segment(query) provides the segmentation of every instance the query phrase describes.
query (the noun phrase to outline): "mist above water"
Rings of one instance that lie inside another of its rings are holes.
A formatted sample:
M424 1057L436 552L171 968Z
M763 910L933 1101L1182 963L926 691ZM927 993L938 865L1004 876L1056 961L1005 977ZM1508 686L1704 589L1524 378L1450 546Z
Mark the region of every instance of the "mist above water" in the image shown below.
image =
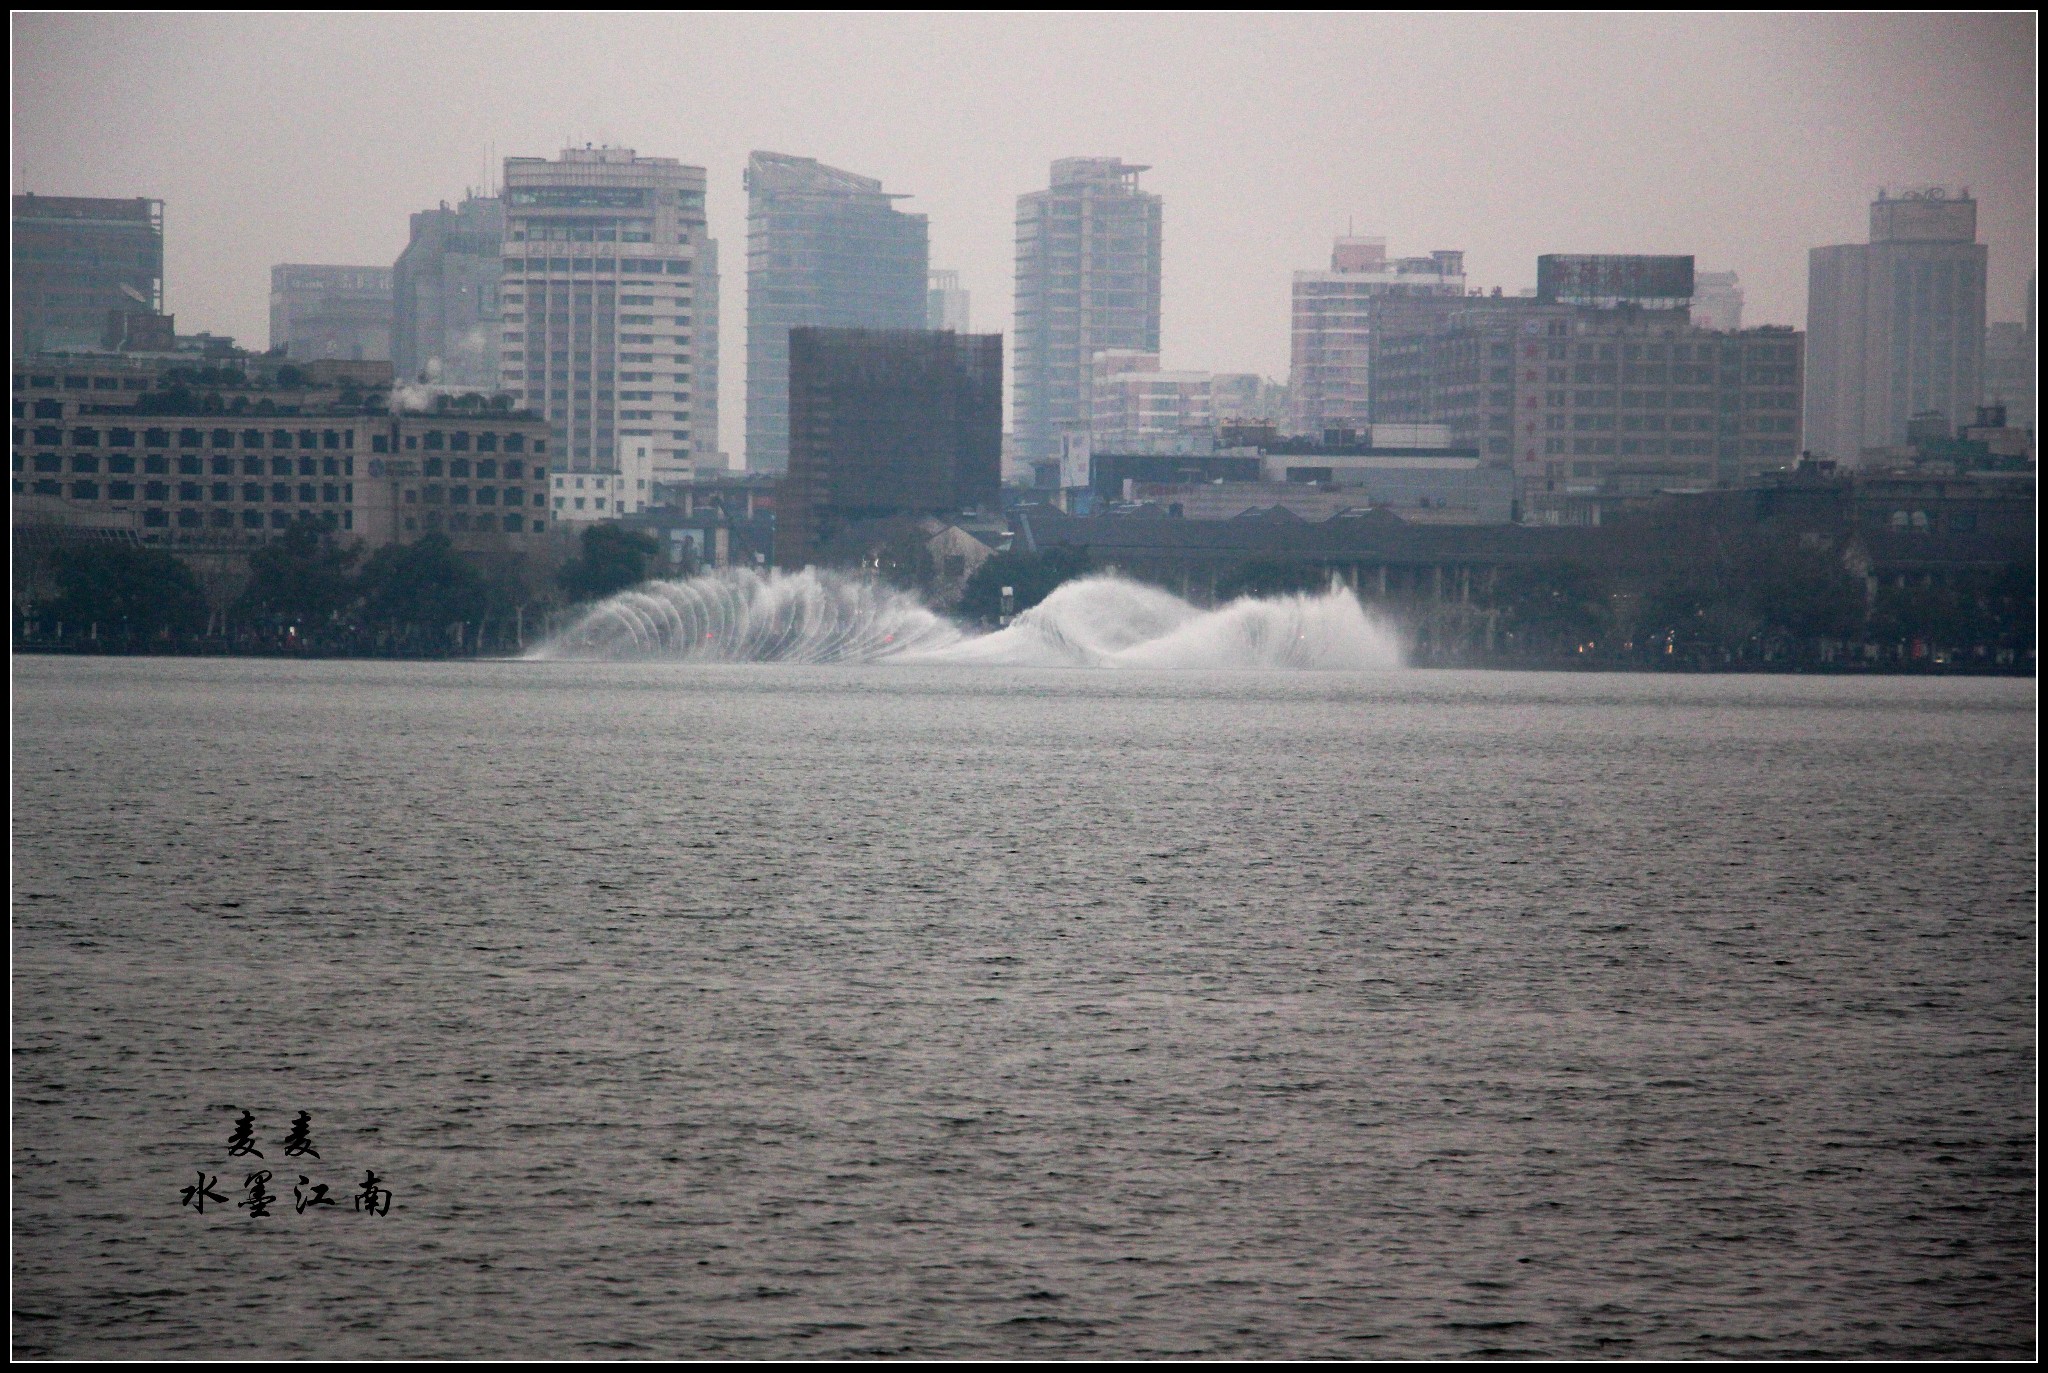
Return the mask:
M1207 610L1158 589L1110 573L1070 581L998 632L975 634L890 586L815 568L793 573L727 569L680 581L648 583L600 602L527 656L541 660L622 660L820 663L905 662L1152 669L1390 670L1402 666L1398 640L1391 629L1371 618L1351 593L1336 585L1322 593L1241 599Z

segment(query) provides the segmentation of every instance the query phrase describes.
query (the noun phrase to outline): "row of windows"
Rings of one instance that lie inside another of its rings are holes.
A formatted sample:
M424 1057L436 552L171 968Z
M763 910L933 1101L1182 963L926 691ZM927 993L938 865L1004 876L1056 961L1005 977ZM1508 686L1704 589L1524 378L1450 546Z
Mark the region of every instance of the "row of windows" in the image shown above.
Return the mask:
M504 273L589 271L671 275L678 276L689 275L693 268L690 260L668 260L643 258L575 257L523 258L506 257L501 261Z
M426 477L441 477L495 479L519 480L525 477L525 464L518 460L479 459L474 461L458 458L453 459L425 458L418 463L419 475ZM387 469L384 462L372 458L369 469L371 477L384 475ZM536 462L532 474L537 477L544 475L545 469ZM397 475L399 466L394 464L392 470Z
M1573 439L1570 448L1571 454L1583 456L1621 455L1674 456L1712 456L1717 448L1713 440L1690 439L1686 440L1636 439L1619 441L1612 439ZM1561 454L1566 451L1564 439L1546 439L1545 453Z
M177 446L188 448L202 447L231 448L238 445L246 449L275 448L324 449L334 450L354 447L354 430L297 431L273 430L266 445L264 431L252 429L237 432L225 429L204 430L190 427L177 430ZM117 427L104 431L104 447L137 447L137 432L131 428ZM94 427L74 427L68 443L81 447L102 447L103 431ZM141 446L152 448L172 447L170 428L149 428L142 431ZM56 426L38 426L35 431L35 443L52 445L66 443L63 430ZM20 431L16 431L16 443L21 442Z
M353 458L274 457L268 460L258 457L233 458L219 455L203 460L195 455L182 455L174 460L178 475L199 476L210 470L212 475L283 476L353 476ZM68 471L80 474L96 474L103 470L116 474L134 474L139 463L135 455L74 453L68 459ZM39 473L53 473L66 470L66 459L60 454L37 454L25 463L22 453L13 454L13 471L20 472L27 466ZM139 460L143 474L169 475L173 460L166 454L146 454Z
M423 434L404 435L404 450L447 451L459 452L472 451L472 435L466 430L445 431L431 430ZM527 449L526 436L518 433L498 434L494 432L480 432L473 437L473 449L478 452L493 452L522 453ZM393 451L390 435L373 435L371 446L373 452L384 453ZM546 452L546 440L534 439L531 449L536 453Z
M267 488L259 483L214 483L209 487L195 481L175 484L175 499L193 504L208 499L218 504L238 500L259 504L267 498L273 503L328 504L353 502L352 485L272 484ZM121 481L74 480L67 485L57 480L39 479L30 484L35 495L66 496L74 500L90 501L94 500L131 501L138 498L137 483ZM141 484L141 499L162 503L173 499L173 483L149 482Z
M464 506L472 503L472 491L475 505L486 506L500 504L500 489L495 487L473 488L462 486L444 488L436 484L422 488L406 489L402 495L405 504L419 504ZM526 503L527 491L518 487L507 487L502 489L502 503L507 506L520 506ZM543 493L536 491L533 495L533 504L538 505L544 504Z
M527 518L517 513L508 513L501 516L482 514L471 515L460 512L451 512L444 517L440 511L430 511L420 516L406 516L403 521L405 531L418 531L423 525L428 530L448 529L458 532L468 530L486 531L523 532L528 526ZM536 515L531 518L530 527L533 533L543 532L546 526L543 517Z
M225 510L204 511L186 509L175 512L175 526L181 529L217 528L225 530L238 526L248 530L262 529L266 524L264 512L255 510L237 512ZM285 511L271 511L267 523L272 530L287 530L295 523L312 522L330 530L353 530L353 511L321 511L316 519L311 512L298 512L297 516ZM152 508L143 510L143 525L149 528L165 528L173 526L173 512Z

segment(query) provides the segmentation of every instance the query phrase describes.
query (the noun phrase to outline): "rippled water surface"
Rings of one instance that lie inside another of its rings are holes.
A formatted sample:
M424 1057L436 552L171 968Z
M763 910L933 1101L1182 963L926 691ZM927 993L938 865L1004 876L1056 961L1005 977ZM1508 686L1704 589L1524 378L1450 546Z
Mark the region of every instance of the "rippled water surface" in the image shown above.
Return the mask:
M1109 673L1062 670L16 659L14 666L13 1343L17 1355L1329 1355L2017 1355L2034 1350L2034 686L2023 682L1460 674ZM251 1161L226 1152L245 1108L284 1203L260 1220L235 1206ZM393 1193L387 1217L349 1210L365 1167ZM230 1199L198 1215L178 1195L203 1168ZM334 1211L293 1212L300 1173L344 1198ZM286 1160L282 1137L303 1109L321 1158Z

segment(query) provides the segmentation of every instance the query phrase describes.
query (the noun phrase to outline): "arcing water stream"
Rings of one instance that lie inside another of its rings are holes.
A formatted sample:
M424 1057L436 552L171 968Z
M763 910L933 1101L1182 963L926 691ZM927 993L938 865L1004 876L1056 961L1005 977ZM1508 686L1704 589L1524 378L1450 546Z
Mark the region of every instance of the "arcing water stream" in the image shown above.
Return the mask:
M762 574L736 569L704 574L685 581L648 583L600 602L527 656L542 660L644 660L823 663L892 661L1020 666L1071 666L1173 669L1387 670L1401 666L1399 642L1391 630L1369 616L1351 593L1336 586L1321 594L1244 598L1207 611L1159 589L1111 574L1069 581L998 632L973 634L891 587L814 569Z

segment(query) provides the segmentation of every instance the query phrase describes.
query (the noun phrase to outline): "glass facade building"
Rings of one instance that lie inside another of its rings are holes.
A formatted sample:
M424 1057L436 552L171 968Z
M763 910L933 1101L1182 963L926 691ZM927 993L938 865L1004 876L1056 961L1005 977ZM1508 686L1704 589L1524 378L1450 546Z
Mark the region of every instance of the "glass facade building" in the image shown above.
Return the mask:
M15 354L100 347L111 314L161 314L163 303L163 201L150 199L110 199L14 195L12 207L13 265L12 349Z
M878 180L821 164L813 159L759 151L751 155L744 179L749 201L747 351L746 465L750 471L786 471L790 461L790 330L801 327L919 330L926 324L929 250L927 217L897 210Z

